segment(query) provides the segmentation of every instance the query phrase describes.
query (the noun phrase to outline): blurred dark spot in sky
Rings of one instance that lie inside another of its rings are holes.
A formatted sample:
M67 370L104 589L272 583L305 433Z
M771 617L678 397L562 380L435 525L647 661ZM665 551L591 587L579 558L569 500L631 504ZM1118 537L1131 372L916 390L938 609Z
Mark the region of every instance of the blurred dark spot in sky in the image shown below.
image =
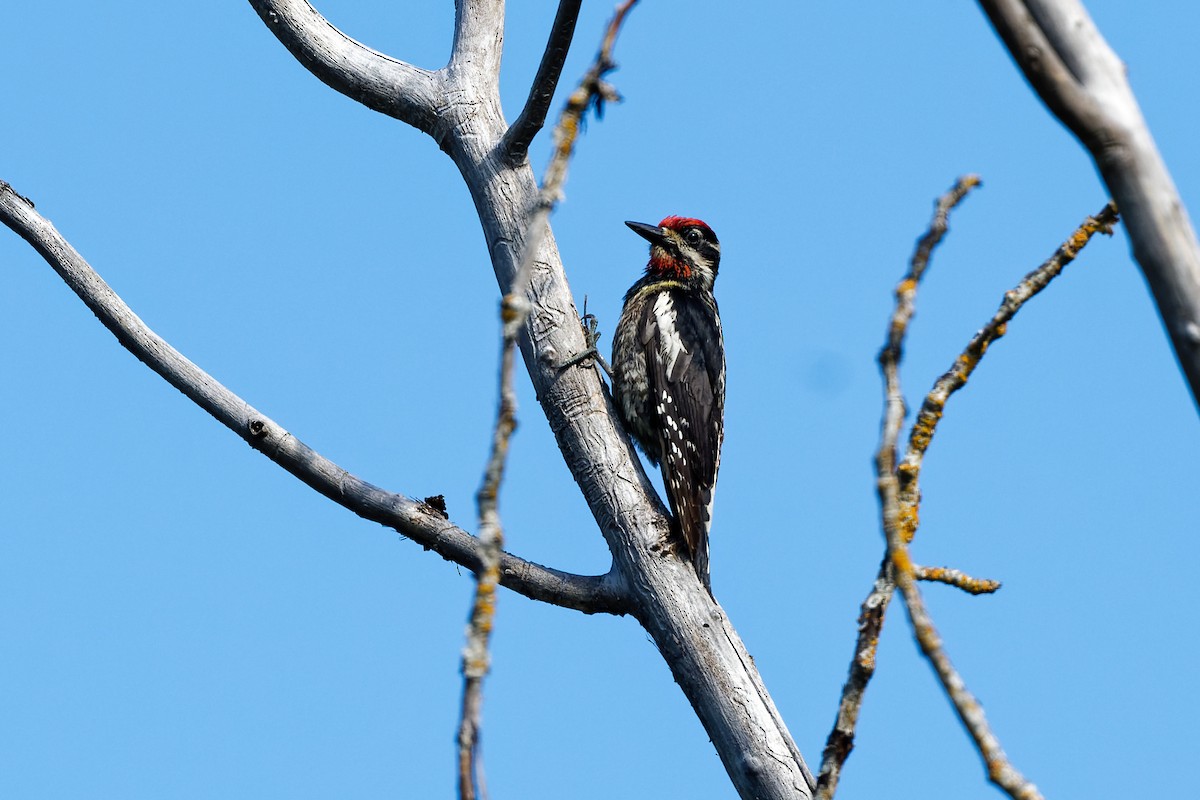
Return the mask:
M831 350L801 354L799 374L801 382L804 388L814 393L827 396L838 396L845 392L850 385L853 375L853 368L849 358L843 354Z

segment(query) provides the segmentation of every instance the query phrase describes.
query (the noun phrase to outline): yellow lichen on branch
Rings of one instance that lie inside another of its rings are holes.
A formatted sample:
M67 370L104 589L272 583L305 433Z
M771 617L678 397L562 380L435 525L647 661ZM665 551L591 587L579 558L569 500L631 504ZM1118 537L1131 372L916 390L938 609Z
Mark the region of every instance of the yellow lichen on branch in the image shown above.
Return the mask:
M922 462L950 396L963 387L992 343L1006 333L1009 322L1025 302L1044 289L1098 232L1110 233L1117 218L1115 205L1109 203L1096 216L1087 218L1047 261L1024 277L1019 285L1006 293L995 315L975 336L928 393L910 432L907 451L895 472L895 491L885 491L887 475L879 475L884 511L884 525L895 584L902 591L920 648L932 665L957 712L984 759L989 778L1013 798L1041 799L1040 792L1011 765L987 723L982 707L968 690L947 656L917 586L918 580L938 581L975 594L994 592L1000 587L997 581L974 578L947 568L927 568L914 565L907 549L915 532L907 526L918 519L920 498L919 478ZM899 389L898 377L885 373L885 385Z
M887 607L896 588L902 592L917 640L983 758L989 778L1014 799L1041 800L1039 790L1011 765L990 729L982 708L951 664L916 583L921 580L941 582L974 594L995 592L1000 582L972 577L954 569L914 565L908 549L919 525L921 465L951 394L964 386L992 342L1006 334L1008 323L1021 306L1048 284L1097 232L1109 233L1118 216L1111 202L1097 216L1088 218L1048 260L1030 274L1014 289L1006 293L996 314L976 335L928 393L912 425L904 458L898 462L896 447L905 412L898 367L908 324L915 312L916 291L931 254L947 228L947 214L979 180L969 175L938 201L933 222L914 253L908 274L897 284L887 340L878 358L884 379L885 395L883 432L876 456L877 484L887 551L874 587L862 605L855 654L842 695L835 724L826 742L816 795L819 800L830 800L835 793L842 766L853 747L856 722L865 690L876 666L876 650Z
M914 575L917 580L943 583L955 587L972 594L980 594L993 593L1001 587L1001 583L997 580L974 578L958 570L944 567L927 567L919 566L914 569Z
M969 175L959 179L953 188L937 200L933 219L926 234L919 240L910 262L909 273L896 285L896 303L889 326L887 340L878 360L884 373L887 392L883 442L876 456L880 495L895 497L897 475L902 475L903 465L896 465L896 444L904 413L904 403L899 391L898 367L903 339L913 312L916 292L933 250L947 231L949 213L980 181L978 176ZM890 555L884 559L872 590L862 604L854 655L847 680L844 685L835 722L824 749L815 798L829 800L836 791L841 769L853 746L855 728L865 689L875 671L877 646L887 607L894 593L893 568ZM911 503L905 513L899 511L887 517L887 524L898 531L901 539L910 540L917 527L916 503Z

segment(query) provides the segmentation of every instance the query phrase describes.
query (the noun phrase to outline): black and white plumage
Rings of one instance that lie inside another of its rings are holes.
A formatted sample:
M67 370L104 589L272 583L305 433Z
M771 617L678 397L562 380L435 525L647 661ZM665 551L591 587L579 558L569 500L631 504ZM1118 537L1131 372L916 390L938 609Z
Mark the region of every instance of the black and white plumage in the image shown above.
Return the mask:
M720 260L720 247L714 232L703 222L694 218L668 217L657 226L628 222L628 226L651 243L650 259L644 276L626 293L624 308L615 333L612 365L614 398L623 423L653 464L661 466L668 501L678 530L702 583L709 589L708 539L722 442L725 387L725 360L720 318L712 291Z

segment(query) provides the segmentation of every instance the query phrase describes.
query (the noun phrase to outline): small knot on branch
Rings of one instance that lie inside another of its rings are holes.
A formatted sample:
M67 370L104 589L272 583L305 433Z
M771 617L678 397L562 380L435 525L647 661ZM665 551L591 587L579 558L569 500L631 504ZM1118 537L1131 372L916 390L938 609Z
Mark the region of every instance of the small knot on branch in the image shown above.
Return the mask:
M444 495L438 494L439 495L428 496L423 499L422 505L438 516L444 519L449 519L448 515L448 511Z

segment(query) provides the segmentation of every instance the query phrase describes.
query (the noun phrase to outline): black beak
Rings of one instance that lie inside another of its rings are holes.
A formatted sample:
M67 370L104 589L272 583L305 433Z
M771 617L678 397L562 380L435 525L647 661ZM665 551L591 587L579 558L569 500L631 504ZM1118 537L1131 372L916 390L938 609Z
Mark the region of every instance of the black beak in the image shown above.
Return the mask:
M626 221L625 224L632 230L640 236L655 245L666 245L666 240L660 227L638 222Z

